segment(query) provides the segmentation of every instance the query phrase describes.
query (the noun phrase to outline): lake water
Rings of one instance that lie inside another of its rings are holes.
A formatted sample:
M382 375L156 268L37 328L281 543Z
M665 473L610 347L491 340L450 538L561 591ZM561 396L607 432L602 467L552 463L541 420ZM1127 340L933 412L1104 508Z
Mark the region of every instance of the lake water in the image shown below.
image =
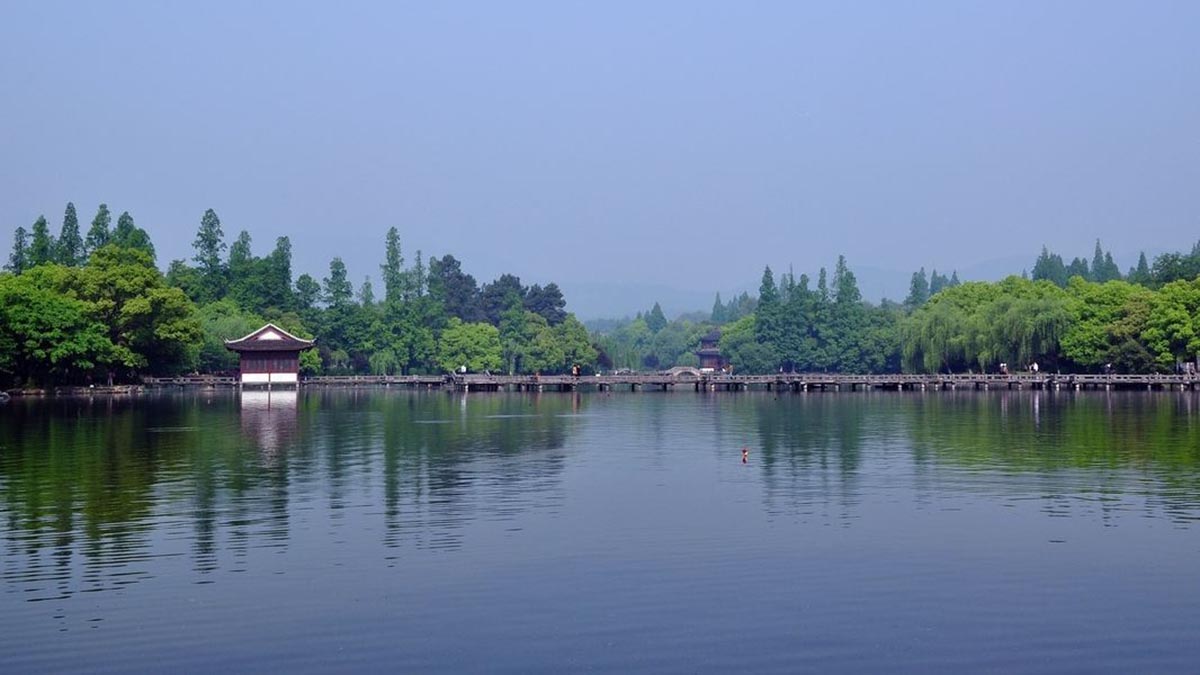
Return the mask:
M1007 392L482 394L309 390L294 394L195 393L122 399L15 401L0 407L0 668L4 673L228 671L545 672L1198 672L1200 650L1200 397L1190 393Z

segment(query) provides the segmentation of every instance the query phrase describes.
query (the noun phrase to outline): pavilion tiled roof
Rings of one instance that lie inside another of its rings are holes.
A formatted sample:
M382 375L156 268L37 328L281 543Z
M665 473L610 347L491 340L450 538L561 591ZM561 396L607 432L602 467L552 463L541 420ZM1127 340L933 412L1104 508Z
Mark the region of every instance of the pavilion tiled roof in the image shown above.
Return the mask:
M314 344L314 340L306 340L293 335L269 322L262 327L237 340L226 340L225 345L227 349L238 352L249 351L301 351L312 348Z

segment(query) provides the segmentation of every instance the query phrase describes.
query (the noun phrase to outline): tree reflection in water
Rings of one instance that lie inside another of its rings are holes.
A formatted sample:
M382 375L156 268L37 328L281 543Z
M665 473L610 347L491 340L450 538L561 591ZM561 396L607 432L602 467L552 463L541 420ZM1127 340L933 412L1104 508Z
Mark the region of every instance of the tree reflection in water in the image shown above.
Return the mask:
M331 544L343 541L347 510L357 510L351 525L361 523L362 509L382 520L381 539L386 547L454 548L462 544L462 526L476 519L506 520L541 499L561 499L555 491L565 459L562 448L571 427L561 415L580 410L580 399L566 396L460 396L439 392L428 393L328 390L311 392L220 392L148 395L136 398L18 400L0 413L0 516L4 523L2 566L4 581L32 589L28 599L66 598L77 592L111 590L153 575L150 569L167 557L183 555L202 584L217 570L242 571L252 564L254 549L286 550L294 543L298 518L313 529L314 499L326 501L317 513L329 516Z

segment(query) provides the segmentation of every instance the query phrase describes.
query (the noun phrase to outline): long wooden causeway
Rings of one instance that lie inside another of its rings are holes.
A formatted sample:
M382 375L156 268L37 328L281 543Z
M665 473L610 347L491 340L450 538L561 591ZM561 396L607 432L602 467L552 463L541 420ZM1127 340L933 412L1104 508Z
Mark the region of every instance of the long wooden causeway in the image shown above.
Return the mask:
M741 391L753 389L780 391L938 390L1039 389L1108 390L1119 389L1200 391L1200 379L1197 375L1129 374L904 374L858 375L812 373L784 373L769 375L730 375L696 374L686 373L644 373L584 376L556 375L513 375L469 374L463 375L321 376L301 378L300 386L334 386L343 387L376 386L432 389L443 388L470 391L604 391L617 390L668 391L678 389L701 391ZM210 387L239 386L236 377L190 376L171 378L145 378L144 385L154 387Z

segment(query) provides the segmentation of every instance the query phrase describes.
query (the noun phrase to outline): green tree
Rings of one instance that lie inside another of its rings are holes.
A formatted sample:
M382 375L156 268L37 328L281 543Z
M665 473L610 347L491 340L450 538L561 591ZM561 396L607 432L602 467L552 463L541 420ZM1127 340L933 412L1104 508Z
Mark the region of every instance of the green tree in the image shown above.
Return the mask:
M1098 370L1107 363L1113 362L1120 341L1116 340L1116 324L1127 315L1127 309L1132 302L1148 302L1153 292L1132 284L1116 281L1103 284L1089 283L1074 277L1067 287L1070 302L1071 322L1061 341L1063 356L1070 361L1086 369Z
M19 276L0 276L0 373L33 384L47 384L57 377L76 379L109 358L112 347L101 324L87 316L85 303L55 290L40 286L36 273Z
M935 295L950 286L950 280L945 275L939 274L937 270L933 268L930 279L929 296Z
M431 258L429 264L429 293L444 310L447 316L456 317L467 323L483 320L484 316L480 310L480 291L474 277L462 271L460 262L451 255L445 255L442 259Z
M1091 268L1089 268L1087 261L1079 257L1075 257L1067 267L1066 272L1068 279L1075 277L1079 277L1085 279L1091 279L1092 275Z
M6 268L16 275L20 275L31 266L27 232L23 227L19 227L15 230L13 249L10 255Z
M324 301L331 306L339 306L349 304L353 297L353 288L347 277L347 271L344 263L340 257L336 257L331 261L329 276L324 279Z
M833 366L843 372L863 372L865 368L860 342L860 337L865 325L865 312L856 278L843 256L839 255L834 274L834 299L829 316L829 329L826 340L826 348L833 359Z
M499 329L489 323L465 323L456 317L451 317L442 333L438 346L437 364L445 371L457 371L461 365L473 372L480 372L500 369L504 363Z
M1047 280L1061 287L1066 285L1068 278L1066 267L1061 256L1049 252L1047 248L1043 246L1041 254L1035 262L1032 273L1033 281Z
M1086 279L1100 283L1108 281L1105 274L1106 268L1105 263L1104 252L1099 239L1097 239L1095 245L1094 252L1091 264L1091 275L1085 274L1079 275Z
M80 232L77 214L73 203L69 202L66 207L62 228L57 242L56 261L67 266L76 266L84 263L84 246Z
M202 296L201 278L197 269L188 265L182 260L172 260L165 277L166 285L181 289L189 299L196 303Z
M1200 351L1200 278L1189 281L1176 281L1163 286L1151 299L1151 309L1142 338L1149 350L1154 355L1157 367L1169 371L1179 362L1193 360Z
M763 272L760 285L758 303L756 311L756 320L754 324L756 341L766 347L766 352L778 359L778 346L784 336L783 319L783 308L781 304L779 292L771 268L766 266Z
M275 247L265 262L266 272L262 298L264 307L270 307L285 311L291 309L295 304L291 289L292 285L292 250L290 240L287 236L277 237Z
M1154 281L1144 252L1141 252L1136 267L1129 269L1128 282L1144 286L1149 286Z
M668 324L667 320L659 303L655 302L654 306L646 316L646 324L652 333L656 333L662 330Z
M419 248L416 252L413 267L410 271L411 281L414 295L419 298L425 296L428 290L428 273L423 256L422 252Z
M361 306L365 308L370 308L374 306L375 302L372 282L369 275L364 278L364 282L360 286L358 296L358 301Z
M55 261L55 242L49 232L47 222L44 216L39 217L32 226L32 234L29 249L29 262L31 267L53 262Z
M524 311L524 321L523 350L521 368L522 372L543 372L548 373L561 372L567 369L566 356L559 343L554 330L542 316L532 312Z
M310 275L306 273L300 275L296 281L296 296L297 304L301 310L312 310L320 299L321 293L321 288L319 283Z
M526 309L539 315L545 319L549 325L556 326L560 324L566 319L565 300L560 288L554 283L550 283L543 287L535 284L528 289L524 300L524 304Z
M394 302L402 299L408 291L406 282L402 252L397 228L392 227L386 232L385 243L385 262L381 265L381 269L385 290L385 301Z
M523 368L523 362L528 351L526 321L527 314L523 308L522 298L514 291L509 296L508 308L502 315L499 322L499 328L503 359L506 370L509 374L515 374Z
M1112 256L1111 252L1106 252L1105 256L1104 273L1104 281L1121 280L1121 274L1118 266Z
M910 290L908 295L904 302L905 306L910 309L914 309L921 306L927 301L930 294L930 290L924 267L918 271L913 273L910 283Z
M97 213L93 219L85 241L85 254L90 256L91 253L101 248L109 243L110 233L111 215L106 204L103 203L99 205Z
M198 366L201 371L209 373L235 370L238 365L238 355L225 347L225 341L238 339L261 327L266 321L261 317L244 310L231 299L227 298L202 306L198 313L202 334L202 344L199 350Z
M196 254L193 259L197 263L203 282L203 296L205 301L212 301L224 296L226 288L226 271L221 261L222 254L227 246L224 241L224 235L219 217L211 207L203 215L193 244Z
M592 368L597 364L598 353L591 341L586 328L576 318L573 314L569 314L563 321L555 327L556 339L562 352L564 368L577 364L585 368Z
M116 227L113 231L109 241L113 245L123 248L138 250L148 255L153 264L155 257L155 249L147 232L136 226L132 217L128 212L123 212L118 218Z
M395 352L387 348L372 352L368 359L368 366L372 375L394 375L402 372L403 365Z
M524 302L525 290L518 277L510 274L502 274L497 280L484 286L480 295L480 307L486 320L498 326L501 320L501 315L510 309L511 296L515 295L519 301Z
M258 284L257 271L251 247L252 241L250 234L243 229L230 247L226 271L226 294L234 299L240 307L249 309L258 307Z
M768 345L759 342L756 337L756 315L749 315L724 326L718 348L728 358L735 373L764 373L774 371L778 360L776 355Z
M88 304L88 316L105 327L114 346L115 363L130 371L146 370L152 373L178 372L193 366L202 334L195 307L180 289L168 287L149 254L139 249L122 248L111 244L94 252L88 265L79 270L73 282L75 295Z
M715 297L714 304L710 316L710 320L715 324L721 324L725 322L727 314L725 305L722 302L720 293L718 292Z

